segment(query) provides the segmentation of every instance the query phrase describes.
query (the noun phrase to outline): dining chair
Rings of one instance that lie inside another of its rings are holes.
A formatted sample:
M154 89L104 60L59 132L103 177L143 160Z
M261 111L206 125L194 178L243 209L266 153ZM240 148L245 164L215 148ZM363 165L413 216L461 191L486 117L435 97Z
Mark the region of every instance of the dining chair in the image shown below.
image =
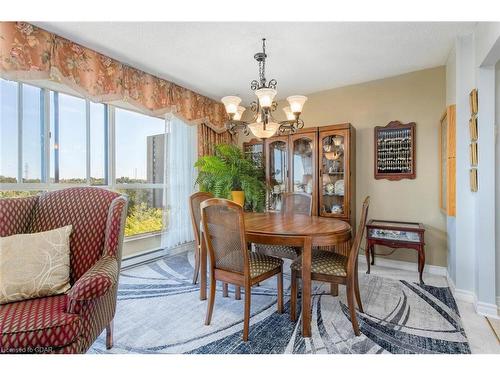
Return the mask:
M346 294L350 317L355 335L359 337L360 333L354 302L355 298L360 312L363 312L362 302L360 297L358 275L358 254L361 242L365 229L367 216L369 205L369 197L366 197L363 204L359 226L348 256L341 255L330 251L318 250L314 250L312 254L311 265L311 279L313 280L346 285ZM301 277L301 268L302 262L300 257L291 264L292 273L291 280L291 320L296 321L297 290L297 279Z
M248 251L245 230L243 208L239 205L229 200L213 198L201 203L201 212L204 237L210 258L210 290L205 324L210 326L214 304L216 285L216 280L244 287L245 296L244 303L244 318L243 341L248 341L251 299L251 287L258 283L276 275L278 292L277 303L277 309L280 315L283 311L283 260L273 257Z
M283 194L281 213L283 215L298 214L302 214L310 216L312 215L312 196L313 195L301 192L291 192ZM301 248L287 245L274 245L254 244L255 251L262 254L295 260L298 258L301 253Z
M201 235L200 231L201 217L201 210L200 208L201 202L214 197L212 193L208 192L197 192L193 194L189 197L190 204L190 208L191 218L195 240L195 261L193 279L193 284L197 283L200 270L201 244ZM235 286L235 299L240 300L241 298L241 290L239 286ZM228 284L223 282L223 297L228 297Z
M289 192L283 194L281 213L284 214L304 214L310 216L312 215L312 195L302 192Z
M201 242L200 228L201 218L201 213L200 206L202 202L206 200L214 197L212 193L208 192L197 192L193 194L189 197L191 219L192 223L195 240L195 261L193 279L193 284L197 283L200 270Z

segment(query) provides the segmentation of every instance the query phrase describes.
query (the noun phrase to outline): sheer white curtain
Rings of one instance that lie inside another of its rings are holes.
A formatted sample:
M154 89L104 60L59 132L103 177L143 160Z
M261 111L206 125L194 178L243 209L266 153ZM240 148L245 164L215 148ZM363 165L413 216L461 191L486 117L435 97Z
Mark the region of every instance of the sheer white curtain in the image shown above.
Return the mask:
M189 125L171 114L166 114L167 136L166 169L167 184L165 195L166 207L164 220L167 225L167 229L162 236L162 248L171 248L184 243L194 240L188 202L189 197L195 190L194 185L197 174L194 164L197 159L197 127Z

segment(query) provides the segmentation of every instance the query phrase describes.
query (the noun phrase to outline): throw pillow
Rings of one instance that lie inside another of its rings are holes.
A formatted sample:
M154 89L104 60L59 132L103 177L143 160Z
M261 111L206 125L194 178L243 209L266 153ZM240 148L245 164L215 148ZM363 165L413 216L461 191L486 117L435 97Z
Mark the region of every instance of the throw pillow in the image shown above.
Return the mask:
M64 227L44 232L28 234L19 234L0 238L0 304L64 293L70 288L69 280L70 274L70 235L73 227L69 225Z

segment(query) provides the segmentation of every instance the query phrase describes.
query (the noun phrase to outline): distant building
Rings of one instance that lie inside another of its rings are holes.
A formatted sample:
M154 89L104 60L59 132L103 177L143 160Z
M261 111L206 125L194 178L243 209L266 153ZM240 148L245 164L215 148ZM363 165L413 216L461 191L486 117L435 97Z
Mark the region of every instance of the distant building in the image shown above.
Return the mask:
M147 137L147 183L164 183L165 154L165 134L158 134ZM153 192L151 205L156 208L163 208L163 193L162 189L153 189Z

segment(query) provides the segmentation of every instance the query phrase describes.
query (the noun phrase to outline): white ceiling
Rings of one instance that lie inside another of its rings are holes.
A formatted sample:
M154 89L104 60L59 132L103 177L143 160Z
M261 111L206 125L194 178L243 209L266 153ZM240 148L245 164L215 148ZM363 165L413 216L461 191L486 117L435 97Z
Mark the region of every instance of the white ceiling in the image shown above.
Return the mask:
M250 88L250 81L258 78L257 64L252 55L261 50L261 37L267 37L267 79L275 78L278 82L278 100L292 94L306 94L336 87L374 80L418 70L444 65L457 35L471 32L475 23L417 22L407 23L371 22L287 23L158 22L34 22L39 26L147 72L169 80L218 100L225 95L240 95L247 104L253 97Z

